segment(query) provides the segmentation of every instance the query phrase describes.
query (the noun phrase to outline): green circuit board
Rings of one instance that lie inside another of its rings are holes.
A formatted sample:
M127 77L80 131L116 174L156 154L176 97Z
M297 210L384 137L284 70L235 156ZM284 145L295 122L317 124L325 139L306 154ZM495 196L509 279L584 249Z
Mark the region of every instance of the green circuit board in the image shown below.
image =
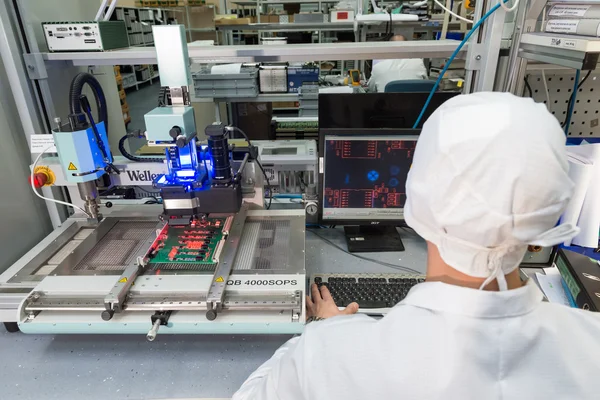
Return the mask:
M170 226L160 235L155 243L153 248L149 255L149 266L154 269L174 269L181 266L188 267L214 266L216 263L213 258L219 244L223 237L223 228L227 218L210 218L202 222L189 226Z

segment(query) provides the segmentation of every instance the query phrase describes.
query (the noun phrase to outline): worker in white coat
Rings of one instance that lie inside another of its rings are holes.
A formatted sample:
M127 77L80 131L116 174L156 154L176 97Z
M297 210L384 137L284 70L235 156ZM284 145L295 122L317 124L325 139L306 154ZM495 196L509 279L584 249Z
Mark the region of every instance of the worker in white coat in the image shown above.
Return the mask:
M261 400L469 399L600 399L600 380L595 376L600 369L600 318L599 314L541 301L544 297L535 284L520 282L518 266L529 244L547 246L560 243L576 234L578 229L569 225L556 225L571 196L573 184L569 178L564 134L557 120L540 104L505 93L477 93L454 97L437 109L425 124L418 142L406 186L405 221L428 242L427 281L414 286L405 298L379 321L364 315L354 315L356 304L339 313L327 289L312 287L312 298L307 300L308 313L319 320L308 323L304 333L283 345L274 356L250 376L233 398Z
M386 60L373 60L371 76L368 82L368 86L369 92L384 92L387 84L394 81L403 80L428 79L427 71L424 65L423 59L390 59ZM405 37L401 35L395 35L389 40L394 41L406 41Z

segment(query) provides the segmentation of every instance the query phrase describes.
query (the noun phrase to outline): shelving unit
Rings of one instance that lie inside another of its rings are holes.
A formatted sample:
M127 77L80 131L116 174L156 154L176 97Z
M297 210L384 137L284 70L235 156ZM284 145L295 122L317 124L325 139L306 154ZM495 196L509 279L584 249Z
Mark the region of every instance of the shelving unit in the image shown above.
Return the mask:
M214 40L216 44L218 41L217 32L215 23L216 9L214 5L196 5L192 6L184 6L183 9L185 16L183 22L186 28L186 33L188 42L192 42L196 40ZM206 35L211 33L213 35Z
M504 86L504 90L520 95L524 92L525 78L528 70L566 68L571 70L556 70L553 75L537 77L533 83L532 97L536 96L540 88L544 86L544 92L548 89L548 94L544 98L553 100L552 102L544 101L560 121L568 111L557 105L568 104L573 85L575 70L589 71L596 69L600 56L600 38L567 34L536 32L537 22L541 13L546 12L547 0L532 0L521 5L519 12L522 17L516 24L518 33L514 38L509 61L507 78ZM571 123L567 130L566 135L570 137L581 138L600 138L600 126L597 119L598 107L597 95L586 94L584 89L579 89ZM569 75L565 79L557 73L568 71ZM541 63L528 68L531 61ZM551 86L551 79L555 79L552 85L555 91L546 88Z
M244 62L282 61L318 61L331 59L342 60L394 59L405 58L438 58L451 56L457 46L457 40L424 40L422 41L388 42L300 44L278 45L220 46L200 46L188 45L188 52L192 63L221 63ZM72 52L40 53L45 61L66 61L76 66L134 64L156 64L156 53L154 47L140 47L104 52ZM459 58L464 57L469 47L468 43L459 54Z

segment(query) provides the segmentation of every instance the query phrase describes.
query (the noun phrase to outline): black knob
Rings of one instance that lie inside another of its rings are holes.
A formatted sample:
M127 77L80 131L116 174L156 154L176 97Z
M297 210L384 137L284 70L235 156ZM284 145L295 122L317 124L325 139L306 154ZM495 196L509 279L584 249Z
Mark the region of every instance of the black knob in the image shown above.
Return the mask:
M109 201L105 203L105 205L107 208L111 208L113 205L113 203Z
M206 314L206 318L210 321L212 321L216 319L217 315L216 311L214 310L208 310Z
M176 143L177 147L182 148L186 145L186 138L182 136L180 136L176 139Z
M175 126L169 131L169 135L174 139L175 139L180 135L182 131L180 130L182 129L177 126Z
M105 321L107 321L111 320L114 314L114 310L104 310L101 314L101 318Z

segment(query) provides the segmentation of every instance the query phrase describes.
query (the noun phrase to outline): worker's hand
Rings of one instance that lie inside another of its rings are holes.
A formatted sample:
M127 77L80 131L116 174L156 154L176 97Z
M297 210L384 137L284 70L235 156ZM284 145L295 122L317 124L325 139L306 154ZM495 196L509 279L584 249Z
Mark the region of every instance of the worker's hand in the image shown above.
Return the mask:
M359 305L355 302L351 303L342 311L339 310L334 301L329 290L326 286L321 286L320 290L317 285L313 283L311 287L312 298L308 296L306 297L307 317L313 317L327 318L339 315L349 315L354 314L359 310Z

